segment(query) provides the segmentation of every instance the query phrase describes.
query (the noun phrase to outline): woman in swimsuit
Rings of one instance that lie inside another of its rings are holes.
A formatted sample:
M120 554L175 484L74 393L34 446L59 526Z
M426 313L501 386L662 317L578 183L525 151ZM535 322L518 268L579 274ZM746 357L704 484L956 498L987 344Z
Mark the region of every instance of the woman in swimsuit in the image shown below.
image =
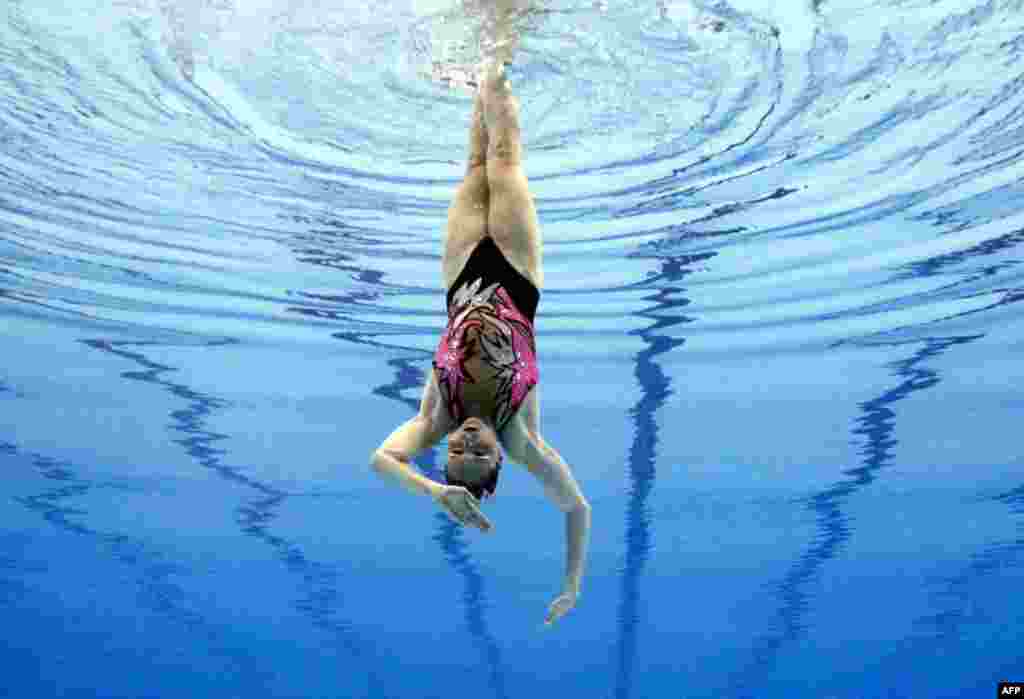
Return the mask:
M448 322L434 356L433 370L424 390L418 414L390 434L372 456L372 468L417 494L428 495L456 521L490 532L494 526L480 510L480 504L494 494L503 460L502 446L510 459L522 463L540 480L549 498L566 514L567 563L562 593L550 604L545 623L551 624L574 606L580 591L591 522L590 508L565 461L540 435L536 360L533 323L543 281L540 234L535 206L523 171L517 100L511 93L500 59L489 64L475 101L469 140L469 163L449 211L441 270L447 291ZM412 456L448 435L447 484L436 483L410 465Z

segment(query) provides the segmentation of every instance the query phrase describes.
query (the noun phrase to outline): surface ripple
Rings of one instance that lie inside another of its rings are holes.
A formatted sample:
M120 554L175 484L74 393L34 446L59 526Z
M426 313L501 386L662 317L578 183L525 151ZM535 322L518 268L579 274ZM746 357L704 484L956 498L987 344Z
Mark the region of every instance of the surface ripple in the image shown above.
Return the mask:
M689 278L691 324L671 330L693 352L766 352L817 346L894 333L1000 306L1020 299L1020 177L1024 143L1021 79L1009 69L1020 56L1020 15L1013 3L987 3L966 13L943 4L886 6L880 27L878 5L779 9L757 3L658 3L609 7L584 3L536 6L522 21L522 48L509 74L521 101L528 167L547 243L544 332L551 353L588 351L578 337L599 335L621 348L646 293L665 289L656 272L663 260L683 254L704 256ZM231 3L138 4L81 4L77 16L48 11L45 3L12 3L3 26L3 128L0 259L4 312L58 315L261 342L321 342L347 332L377 329L407 334L409 343L425 349L439 321L438 260L446 207L463 165L471 93L438 80L436 63L452 72L479 59L480 11L472 6L385 5L373 12L353 6L245 8Z

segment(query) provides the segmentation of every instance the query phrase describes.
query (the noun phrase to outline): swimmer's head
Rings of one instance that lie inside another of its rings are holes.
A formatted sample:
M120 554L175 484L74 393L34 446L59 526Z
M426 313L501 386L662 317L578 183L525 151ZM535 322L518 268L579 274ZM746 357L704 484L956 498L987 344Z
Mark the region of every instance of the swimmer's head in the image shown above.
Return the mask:
M480 419L472 417L466 419L459 427L448 435L448 460L445 473L447 484L464 487L479 500L493 496L500 472L503 456L496 432L492 427Z

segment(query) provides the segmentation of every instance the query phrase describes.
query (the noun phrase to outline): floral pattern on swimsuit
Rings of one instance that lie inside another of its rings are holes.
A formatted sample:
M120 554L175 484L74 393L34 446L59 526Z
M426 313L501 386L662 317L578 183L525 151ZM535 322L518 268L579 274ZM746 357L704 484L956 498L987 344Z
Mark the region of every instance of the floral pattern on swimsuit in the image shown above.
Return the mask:
M494 423L499 433L517 411L528 393L539 381L533 325L515 305L506 290L497 281L481 290L482 280L478 278L461 286L454 294L449 310L449 319L434 356L433 365L449 414L460 425L465 418L462 396L463 384L476 382L466 369L466 362L478 353L483 361L496 370L497 384L494 399ZM476 338L467 338L467 330L478 328Z

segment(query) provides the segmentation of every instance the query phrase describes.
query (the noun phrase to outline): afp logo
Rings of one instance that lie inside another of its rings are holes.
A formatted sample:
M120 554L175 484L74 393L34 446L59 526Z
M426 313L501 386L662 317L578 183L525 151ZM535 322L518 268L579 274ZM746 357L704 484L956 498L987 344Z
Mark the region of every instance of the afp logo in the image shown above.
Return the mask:
M1015 699L1024 699L1024 683L999 682L997 698L1001 699L1006 699L1007 697Z

